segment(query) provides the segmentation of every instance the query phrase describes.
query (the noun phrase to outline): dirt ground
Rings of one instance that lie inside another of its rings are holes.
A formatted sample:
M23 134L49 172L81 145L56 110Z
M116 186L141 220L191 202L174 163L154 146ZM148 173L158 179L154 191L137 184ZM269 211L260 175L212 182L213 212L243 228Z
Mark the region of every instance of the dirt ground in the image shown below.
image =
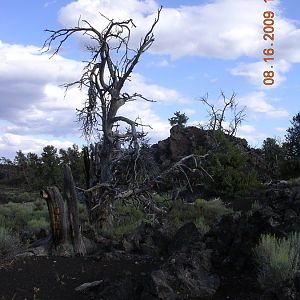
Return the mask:
M87 299L84 294L74 290L83 283L104 280L112 280L123 274L132 274L144 276L154 268L158 264L146 262L140 262L132 260L128 261L105 261L90 257L75 257L71 258L57 257L29 257L25 258L19 258L6 265L0 269L0 300L36 299L67 300Z

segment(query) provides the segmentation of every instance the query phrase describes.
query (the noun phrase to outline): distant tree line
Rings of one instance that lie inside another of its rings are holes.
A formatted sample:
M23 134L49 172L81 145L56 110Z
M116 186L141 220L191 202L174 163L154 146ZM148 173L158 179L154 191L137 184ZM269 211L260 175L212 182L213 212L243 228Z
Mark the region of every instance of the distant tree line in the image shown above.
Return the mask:
M13 160L8 159L3 156L0 160L0 181L13 185L20 185L30 190L34 190L53 185L62 186L63 178L63 165L66 164L71 167L74 179L77 186L82 187L86 186L85 178L84 161L83 152L76 144L66 149L58 149L51 145L45 146L40 155L30 152L26 154L19 150ZM260 159L258 165L254 168L263 180L296 178L300 176L300 112L292 118L291 125L287 130L284 142L279 141L275 138L267 138L264 140L261 148L255 150ZM215 178L215 186L218 190L228 188L232 193L244 184L239 180L245 180L246 183L255 181L254 179L253 170L249 171L246 164L249 159L246 153L241 153L230 141L226 139L226 135L219 134L218 138L219 142L219 148L214 152L212 163L212 174ZM176 112L174 125L179 125L184 126L188 118L183 114ZM235 189L231 186L234 180ZM245 173L244 178L241 173Z
M292 118L291 125L292 126L287 129L287 133L284 140L281 144L276 138L268 138L264 141L261 149L261 153L263 157L266 164L267 170L270 175L271 179L284 179L295 178L300 176L300 112Z
M219 111L226 111L228 103L236 107L233 96L226 102L223 110L216 110L212 105L208 103L206 97L201 100L211 108L211 115L212 125L204 129L215 132L216 136L216 143L217 147L214 149L213 160L212 164L215 166L211 170L215 180L212 188L226 193L227 188L233 192L237 188L254 181L254 177L253 170L246 165L250 158L247 153L239 151L234 147L232 138L230 142L229 136L236 133L236 126L234 126L234 130L230 132L223 130L222 126L216 127L215 125L222 124L224 120L221 116L225 115ZM275 138L266 138L263 142L261 148L253 149L258 156L258 163L254 168L258 176L262 181L274 179L286 179L295 178L300 176L300 112L291 119L291 125L287 130L284 141L282 142ZM177 125L182 127L186 125L188 118L184 113L176 111L173 117L168 119L171 126ZM244 111L242 108L234 117L234 124L239 124L244 117ZM231 188L234 181L234 184L235 188Z
M17 153L13 161L9 159L2 157L0 163L0 180L1 180L13 185L17 184L29 189L29 190L40 189L46 186L56 185L57 186L62 186L63 176L63 165L66 164L71 167L73 174L75 183L79 186L84 185L84 174L83 155L78 146L74 144L73 146L66 149L58 149L51 145L47 145L43 149L41 156L31 152L24 154L20 149Z

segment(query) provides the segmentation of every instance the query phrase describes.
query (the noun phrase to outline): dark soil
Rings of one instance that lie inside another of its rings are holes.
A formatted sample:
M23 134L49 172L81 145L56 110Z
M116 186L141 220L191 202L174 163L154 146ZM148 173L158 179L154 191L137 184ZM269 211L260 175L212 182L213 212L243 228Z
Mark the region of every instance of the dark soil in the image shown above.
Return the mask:
M227 299L234 300L253 300L268 299L266 298L261 298L262 292L258 287L256 281L249 277L245 276L241 277L242 276L237 276L233 274L226 274L226 277L221 278L222 284L214 296L212 300L223 300ZM273 300L277 299L271 298Z
M80 292L75 291L75 288L84 283L103 280L108 281L112 281L125 274L140 276L144 276L159 264L157 262L132 260L124 261L106 261L100 260L94 257L75 257L71 258L57 257L29 257L25 258L19 258L6 265L0 269L0 300L35 299L46 299L57 300L61 299L68 300L86 299L86 295Z

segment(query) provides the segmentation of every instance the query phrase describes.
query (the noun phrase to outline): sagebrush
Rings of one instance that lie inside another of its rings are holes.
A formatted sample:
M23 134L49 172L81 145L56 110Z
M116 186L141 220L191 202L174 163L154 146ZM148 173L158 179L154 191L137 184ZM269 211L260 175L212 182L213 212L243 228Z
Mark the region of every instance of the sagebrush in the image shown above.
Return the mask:
M257 278L260 285L263 289L270 290L276 290L287 285L291 285L295 275L299 261L300 241L300 233L292 233L286 238L278 238L270 234L265 234L261 235L260 242L254 249L254 253L258 268L258 273Z

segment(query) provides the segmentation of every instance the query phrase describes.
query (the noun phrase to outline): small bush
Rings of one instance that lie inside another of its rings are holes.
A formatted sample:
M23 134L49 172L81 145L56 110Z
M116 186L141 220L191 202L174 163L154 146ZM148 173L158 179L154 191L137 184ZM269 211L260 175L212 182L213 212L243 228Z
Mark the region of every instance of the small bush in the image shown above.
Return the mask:
M209 201L202 199L198 199L193 203L189 203L177 202L169 213L169 217L172 223L176 225L180 226L188 222L193 222L198 225L199 229L205 231L203 232L208 232L210 226L219 218L224 215L231 213L233 210L226 208L222 201L220 199L216 199Z
M203 216L205 220L208 225L212 225L216 220L222 216L234 212L230 209L225 207L224 203L222 202L220 198L218 198L208 201L207 201L203 199L197 199L195 203L196 207L196 208Z
M4 204L0 205L0 217L1 215L0 223L4 227L12 229L14 231L19 232L27 228L29 223L33 220L38 220L43 219L48 222L49 217L46 202L38 200L35 202L19 203L15 203L11 202Z
M101 229L100 234L108 236L117 238L121 237L125 234L127 234L137 227L141 222L145 220L145 216L142 210L136 207L131 204L127 205L122 203L118 203L115 208L113 226L107 226Z
M152 196L152 198L157 207L165 209L167 209L171 208L172 202L171 197L172 199L172 195L170 195L170 193L159 194L157 193L153 193Z
M202 234L203 234L207 233L210 229L210 226L206 224L205 220L203 216L200 216L200 217L196 219L195 224Z
M288 183L292 186L300 186L300 177L299 177L292 179L288 180Z
M251 208L251 210L257 210L262 208L262 204L258 201L256 200L252 203Z
M280 166L281 177L285 179L287 179L296 178L300 176L300 160L298 159L292 159L284 161L283 161Z
M258 267L258 276L257 278L259 283L263 289L275 291L286 285L291 284L296 272L299 259L300 241L300 237L299 233L294 233L285 238L276 238L275 236L268 234L263 234L258 245L254 250L255 257Z
M47 218L42 217L38 219L34 219L30 220L27 224L27 228L30 230L35 231L39 231L41 229L48 229L49 227L49 222L45 219Z
M214 181L208 180L206 185L206 189L209 195L212 195L224 197L231 197L240 191L245 191L252 187L258 185L257 174L253 167L251 167L249 155L247 153L243 148L233 143L228 136L221 132L216 135L219 144L218 148L213 153L209 161L211 164L207 171L213 176Z
M16 236L13 232L6 228L0 227L0 256L3 256L12 252L14 252L18 249L20 248L20 241L17 235Z
M6 217L2 215L0 215L0 227L4 228L8 228L9 227L8 224L9 223Z
M36 211L41 211L45 210L47 206L45 200L41 199L37 199L37 200L33 202L33 210Z
M27 192L21 191L18 189L12 189L10 190L4 190L3 195L4 198L6 202L14 202L18 203L31 202L39 198L39 197L38 193L34 192Z

